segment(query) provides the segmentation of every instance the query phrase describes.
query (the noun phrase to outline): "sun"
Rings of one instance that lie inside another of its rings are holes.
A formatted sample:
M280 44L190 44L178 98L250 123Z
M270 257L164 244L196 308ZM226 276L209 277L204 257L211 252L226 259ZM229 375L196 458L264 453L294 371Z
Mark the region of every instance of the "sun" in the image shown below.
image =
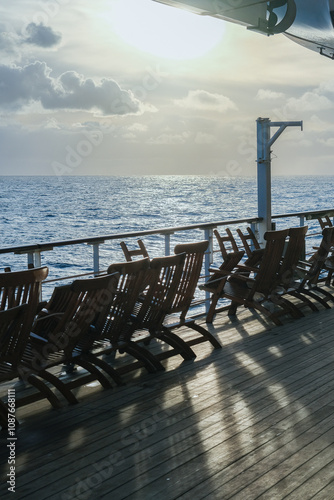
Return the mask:
M151 0L114 0L110 17L113 31L127 43L141 50L160 57L178 60L196 58L204 55L218 44L222 39L224 32L224 23L219 20L194 14L155 2Z

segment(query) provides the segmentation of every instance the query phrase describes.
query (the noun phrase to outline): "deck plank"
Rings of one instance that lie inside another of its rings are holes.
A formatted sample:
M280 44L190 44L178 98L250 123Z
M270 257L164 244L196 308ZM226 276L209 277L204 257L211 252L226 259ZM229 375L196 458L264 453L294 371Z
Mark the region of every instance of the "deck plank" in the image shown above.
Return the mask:
M46 400L18 409L17 415L21 423L17 433L17 489L22 500L45 499L57 500L76 499L149 499L153 498L176 499L267 499L334 498L333 468L331 452L334 438L334 373L332 369L334 356L334 313L330 310L310 314L299 320L289 320L281 327L274 326L257 314L242 309L233 321L223 312L209 328L219 339L224 348L215 351L208 342L194 345L197 359L184 363L179 355L165 360L166 372L148 375L144 370L128 375L126 386L104 391L96 384L76 389L80 404L52 410ZM6 491L5 476L8 471L6 437L1 435L1 477L0 494ZM185 329L185 338L192 333Z

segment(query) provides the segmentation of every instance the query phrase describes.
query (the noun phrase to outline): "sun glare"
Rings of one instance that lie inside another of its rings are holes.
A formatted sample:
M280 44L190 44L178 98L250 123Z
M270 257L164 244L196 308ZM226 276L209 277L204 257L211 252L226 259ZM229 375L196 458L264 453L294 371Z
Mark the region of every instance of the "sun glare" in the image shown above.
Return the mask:
M222 39L224 31L224 23L216 19L201 16L172 7L157 3L152 0L118 0L113 3L111 17L112 29L127 43L141 50L161 57L179 60L200 57L216 46Z

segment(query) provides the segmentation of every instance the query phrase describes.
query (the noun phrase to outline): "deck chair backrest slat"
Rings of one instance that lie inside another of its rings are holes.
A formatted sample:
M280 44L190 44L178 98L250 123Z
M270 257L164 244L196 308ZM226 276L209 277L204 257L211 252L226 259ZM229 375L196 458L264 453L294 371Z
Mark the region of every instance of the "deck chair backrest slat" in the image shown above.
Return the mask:
M226 236L222 236L215 228L214 233L220 248L222 254L223 260L225 260L227 256L231 251L232 249L232 252L237 252L239 251L238 246L232 233L230 229L229 228L225 228Z
M152 259L150 269L150 279L144 300L139 310L137 318L137 324L144 328L151 328L156 329L161 326L172 305L182 274L185 257L184 253L176 255Z
M150 270L150 260L147 258L135 261L131 261L124 263L115 263L110 265L108 269L108 274L118 273L119 277L116 294L106 317L101 316L97 323L97 329L101 337L107 338L113 343L126 336L128 331L131 327L129 321L134 310L141 293L144 291L149 280Z
M138 239L137 242L139 248L131 250L129 249L127 245L124 241L120 242L120 245L123 251L125 258L128 262L132 261L134 256L135 257L139 256L142 258L148 258L149 256L147 251L145 245L141 239Z
M118 274L104 276L90 279L82 279L74 281L71 286L71 296L68 295L68 291L65 292L69 298L67 306L61 318L56 327L52 332L48 332L48 336L50 347L50 352L63 351L70 357L74 349L80 346L92 345L88 342L91 330L100 314L105 314L110 307L116 292L118 278Z
M279 271L280 278L280 282L284 285L285 284L288 286L292 278L299 261L302 257L305 249L305 237L309 226L300 226L302 227L290 228L289 231L289 238L283 260L282 264Z
M318 249L312 257L310 261L311 263L311 267L307 274L307 280L311 283L316 283L319 277L319 275L324 266L326 260L330 251L334 244L334 226L330 227L325 227L322 232L322 239L320 245Z
M249 295L252 296L257 292L268 294L278 282L278 273L283 254L286 239L289 233L288 229L285 230L275 231L268 231L264 236L266 243L265 248L260 265L255 277L255 283Z
M174 248L174 254L185 253L185 258L181 278L172 304L170 309L170 313L181 312L181 318L185 318L195 294L196 289L202 268L203 264L204 255L208 247L209 242L206 240L200 242L180 244Z
M246 227L246 234L242 232L238 227L237 232L242 242L246 252L247 256L250 257L252 256L254 250L258 250L261 248L259 243L253 231L250 227Z
M29 304L25 311L24 324L24 328L28 334L34 319L39 301L40 295L40 289L42 281L45 280L48 274L48 268L46 266L39 268L29 269L21 271L9 272L0 273L0 297L1 309L3 310L22 305L24 303Z
M330 216L326 215L322 217L318 217L318 221L320 225L322 230L326 228L327 227L331 227L333 226L332 222L329 217Z
M15 370L21 360L21 356L26 344L26 334L22 327L24 317L28 304L23 304L23 305L13 308L8 309L4 311L0 311L0 359L2 363L10 363Z

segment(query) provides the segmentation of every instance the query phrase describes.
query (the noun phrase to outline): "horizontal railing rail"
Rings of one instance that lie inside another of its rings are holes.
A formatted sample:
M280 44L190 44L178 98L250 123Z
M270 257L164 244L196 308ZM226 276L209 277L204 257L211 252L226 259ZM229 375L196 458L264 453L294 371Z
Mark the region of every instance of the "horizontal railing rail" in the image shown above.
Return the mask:
M41 243L3 248L0 249L0 254L9 253L27 253L35 251L40 251L52 249L58 247L81 244L103 243L109 240L119 240L136 237L142 238L140 237L151 235L157 235L172 234L176 232L190 231L196 229L204 230L213 227L228 225L235 225L245 223L259 222L263 219L255 217L253 218L234 219L225 221L220 221L181 226L160 228L151 230L135 231L120 233L116 233L108 235L87 237L83 238Z
M209 269L216 257L218 266L221 258L218 248L214 241L213 232L215 228L224 227L236 228L245 225L251 225L252 229L257 233L257 225L263 219L256 217L245 217L236 219L223 220L179 226L157 228L138 231L132 231L58 241L51 241L31 244L0 248L0 255L8 254L12 256L12 261L15 262L15 256L27 256L28 264L38 267L42 265L48 265L50 270L49 277L44 286L50 293L51 287L65 280L72 280L80 277L105 273L108 265L101 266L101 250L103 244L133 239L160 236L164 237L164 242L156 245L159 249L159 256L163 253L168 256L171 252L171 236L178 238L184 237L183 232L188 236L191 232L191 239L205 239L209 241L209 247L205 257L202 276L202 280L209 275ZM314 237L320 237L321 229L316 219L327 215L333 218L334 210L319 210L282 214L272 216L273 221L286 226L290 224L291 219L298 218L298 223L292 223L293 226L306 224L313 225L313 231L309 231L310 242L309 247L314 246ZM64 247L73 247L79 245L87 245L92 246L92 253L93 261L91 266L87 261L87 257L82 251L75 250L72 254L80 254L79 263L71 263L68 254L61 256L57 256L57 267L52 261L52 250L55 254ZM114 249L105 251L104 259L108 264L124 258L120 250ZM205 299L196 297L196 304L203 302L208 303L210 297L206 294ZM202 236L198 237L195 231L202 231ZM53 267L58 269L58 273L52 271Z

